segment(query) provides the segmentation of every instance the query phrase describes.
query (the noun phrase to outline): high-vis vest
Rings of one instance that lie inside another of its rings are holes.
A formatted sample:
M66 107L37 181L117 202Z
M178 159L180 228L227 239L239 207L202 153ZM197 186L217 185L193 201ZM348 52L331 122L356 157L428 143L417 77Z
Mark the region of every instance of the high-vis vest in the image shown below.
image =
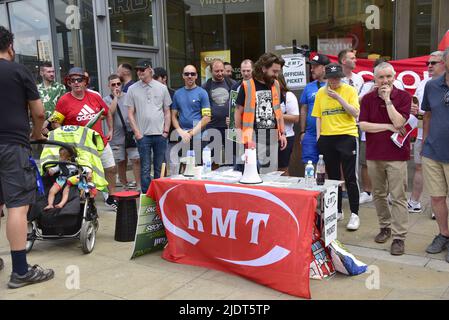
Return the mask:
M245 93L245 102L242 123L242 139L243 145L253 141L254 126L256 106L256 88L254 80L250 79L242 82ZM278 132L280 133L284 132L284 128L280 126L280 120L282 116L282 111L280 105L280 89L279 84L276 79L273 84L271 89L272 97L272 102L273 108L277 122Z
M84 167L88 167L92 169L92 181L100 191L106 191L108 183L105 178L104 171L100 157L104 147L102 136L95 131L86 127L78 126L63 126L49 133L49 140L63 142L76 148L77 154L76 163ZM41 171L44 164L49 161L59 161L59 152L60 146L50 145L45 145L40 157Z

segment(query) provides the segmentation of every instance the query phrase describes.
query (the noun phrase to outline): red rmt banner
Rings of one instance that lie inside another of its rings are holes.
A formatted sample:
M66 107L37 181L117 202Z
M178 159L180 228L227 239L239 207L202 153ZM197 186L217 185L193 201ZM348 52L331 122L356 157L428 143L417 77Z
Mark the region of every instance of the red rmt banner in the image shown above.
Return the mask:
M239 275L282 292L304 298L310 298L309 277L310 264L312 260L312 233L319 192L265 187L255 187L200 181L183 181L160 179L153 180L147 195L156 200L160 214L166 230L168 244L163 253L163 258L172 262L205 267Z

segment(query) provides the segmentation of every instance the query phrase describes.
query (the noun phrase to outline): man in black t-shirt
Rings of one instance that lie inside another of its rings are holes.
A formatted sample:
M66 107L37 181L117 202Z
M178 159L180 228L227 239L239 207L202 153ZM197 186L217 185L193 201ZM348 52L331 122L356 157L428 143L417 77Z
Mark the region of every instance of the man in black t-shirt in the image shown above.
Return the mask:
M271 53L266 53L259 58L254 67L253 79L243 82L237 98L237 107L235 113L235 118L236 128L241 130L241 141L245 144L251 144L257 141L258 158L264 173L277 170L278 140L283 151L286 147L287 141L284 130L284 122L280 105L283 99L279 88L279 84L276 79L281 70L284 63L282 59Z
M221 59L216 59L211 62L212 79L210 79L202 86L208 94L211 108L211 120L207 125L206 129L207 131L203 138L207 141L210 139L212 143L218 136L216 135L220 134L221 139L220 143L213 143L214 147L220 145L223 147L225 146L227 123L229 120L229 108L230 92L235 82L234 80L225 76L225 70L224 63ZM216 163L221 163L222 158L215 157L215 148L212 148L212 156Z
M31 152L30 143L30 127L28 113L30 111L33 123L31 138L36 139L44 139L41 132L45 118L44 108L37 89L31 74L24 66L14 62L15 54L13 46L13 34L0 25L0 161L0 213L5 204L8 210L7 229L7 235L11 250L12 266L12 273L8 284L8 288L16 288L52 279L54 275L53 269L44 269L36 265L32 267L28 265L26 258L27 224L27 214L30 204L34 203L36 191L36 172L30 161Z

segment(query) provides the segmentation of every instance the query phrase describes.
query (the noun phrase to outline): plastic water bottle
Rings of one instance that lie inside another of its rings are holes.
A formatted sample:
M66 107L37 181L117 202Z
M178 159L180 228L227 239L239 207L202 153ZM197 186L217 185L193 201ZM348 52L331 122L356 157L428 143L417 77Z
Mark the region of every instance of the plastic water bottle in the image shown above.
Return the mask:
M323 155L319 155L319 161L318 161L316 170L317 172L317 176L316 181L317 185L324 185L325 181L325 172L326 174L325 167L324 157Z
M208 174L206 173L210 173L212 170L212 163L211 154L211 150L207 145L203 150L202 154L203 164L203 173Z
M312 165L312 161L308 161L308 163L305 168L305 184L306 188L312 188L314 184L315 177L315 169L313 163Z

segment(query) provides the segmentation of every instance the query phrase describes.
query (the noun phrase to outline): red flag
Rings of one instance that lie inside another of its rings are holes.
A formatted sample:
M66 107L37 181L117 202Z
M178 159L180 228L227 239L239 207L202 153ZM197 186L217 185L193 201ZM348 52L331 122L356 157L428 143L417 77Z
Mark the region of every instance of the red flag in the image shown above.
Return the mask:
M447 50L445 49L449 47L449 29L443 37L439 45L438 50L442 51Z
M153 180L147 195L156 200L159 212L163 221L169 243L163 253L163 258L172 262L205 267L239 275L288 294L310 299L309 270L312 259L312 235L318 192L300 190L232 185L202 181L182 181L159 179Z

